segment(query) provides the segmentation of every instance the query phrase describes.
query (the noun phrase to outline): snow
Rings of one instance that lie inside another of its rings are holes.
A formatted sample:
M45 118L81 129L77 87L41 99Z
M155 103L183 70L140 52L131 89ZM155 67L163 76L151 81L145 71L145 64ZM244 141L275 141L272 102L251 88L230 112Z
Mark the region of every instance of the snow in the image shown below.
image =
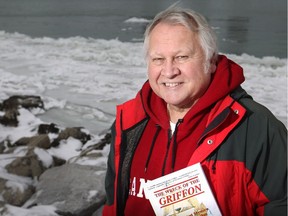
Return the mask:
M53 159L51 155L52 154L50 154L45 150L40 148L36 148L35 147L34 152L37 156L44 166L44 167L48 168L52 165L53 161Z
M29 137L34 135L38 132L33 130L35 126L40 124L43 123L42 121L33 114L27 110L23 108L22 108L20 109L19 110L19 115L17 116L19 123L18 127L17 128L13 127L6 127L1 124L0 125L0 141L1 141L7 138L12 143L23 137ZM2 117L3 115L5 113L2 113ZM2 88L1 91L3 91Z
M92 134L92 140L88 141L83 148L79 140L72 138L60 142L60 146L46 150L36 148L35 152L47 168L52 164L52 155L68 160L77 158L80 152L102 138L101 133L112 125L115 115L115 106L134 96L147 78L145 62L143 56L142 43L121 42L117 40L107 40L78 37L54 39L50 38L32 38L22 34L0 31L0 100L2 101L15 94L26 95L40 95L45 104L45 110L34 110L32 113L24 109L19 110L19 117L20 123L18 128L0 126L0 142L7 138L12 143L23 137L29 137L38 133L34 130L40 123L55 123L62 127L75 127L82 126ZM260 58L245 54L239 55L225 54L244 68L246 80L243 86L253 97L257 101L266 106L287 126L287 60L271 56ZM26 154L26 147L19 147L18 151L13 154L0 154L0 174L2 178L8 179L11 187L22 187L11 182L23 182L23 184L32 184L32 180L9 174L3 168L16 157ZM50 215L55 215L53 206L40 206L34 207L29 210L8 205L9 215L13 216ZM93 161L83 158L76 163L93 165L98 164L105 166L109 147L105 147L101 152L105 156ZM128 22L148 22L135 17L125 21ZM91 191L90 197L94 196L97 191ZM51 139L53 134L48 134Z
M144 18L131 17L133 18L130 18L124 21L126 23L148 23L152 21Z
M48 152L52 155L56 157L61 159L68 160L79 155L82 145L81 141L71 137L70 137L66 140L61 140L60 145L54 148L49 149Z
M57 216L59 215L55 213L56 208L54 206L48 205L50 206L43 205L35 206L29 209L19 208L9 205L7 205L7 211L8 213L4 215L7 216L45 216Z

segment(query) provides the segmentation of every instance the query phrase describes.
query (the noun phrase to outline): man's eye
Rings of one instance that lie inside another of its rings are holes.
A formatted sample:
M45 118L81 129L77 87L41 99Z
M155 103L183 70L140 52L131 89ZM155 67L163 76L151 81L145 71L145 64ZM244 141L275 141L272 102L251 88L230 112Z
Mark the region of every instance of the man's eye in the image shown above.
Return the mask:
M164 58L153 58L152 61L154 64L158 65L162 64L165 60Z
M175 59L177 62L182 62L188 59L190 57L186 56L176 56Z

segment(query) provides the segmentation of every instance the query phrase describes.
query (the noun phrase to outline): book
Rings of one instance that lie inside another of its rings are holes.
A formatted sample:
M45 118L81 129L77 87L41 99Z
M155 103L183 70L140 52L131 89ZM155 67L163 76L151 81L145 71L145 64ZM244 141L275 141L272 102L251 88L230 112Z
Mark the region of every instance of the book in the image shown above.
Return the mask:
M204 172L200 163L198 163L193 165L169 174L147 182L145 183L144 190L146 198L149 199L154 211L157 216L221 216L220 210L207 180Z

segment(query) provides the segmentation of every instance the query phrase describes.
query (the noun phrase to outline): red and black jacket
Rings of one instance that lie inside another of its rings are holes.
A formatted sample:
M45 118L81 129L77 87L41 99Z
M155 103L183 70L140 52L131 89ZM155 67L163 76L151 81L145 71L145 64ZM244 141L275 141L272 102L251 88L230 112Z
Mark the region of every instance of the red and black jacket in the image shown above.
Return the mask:
M224 87L226 96L220 95L221 91L214 93L215 89L206 90L210 95L203 96L206 110L206 115L202 115L205 119L205 126L195 142L197 145L189 157L184 160L180 155L185 153L181 146L185 149L189 148L189 141L196 136L189 137L192 132L187 133L189 120L184 118L177 127L172 138L167 136L168 143L176 143L161 152L161 144L165 138L165 134L169 131L169 126L161 124L162 112L154 116L146 102L153 99L149 83L145 84L135 99L129 101L117 107L117 114L115 123L112 129L114 139L111 144L105 185L107 194L107 203L104 208L103 215L136 215L154 215L148 200L143 199L136 202L129 194L131 176L139 175L149 180L182 168L184 162L186 167L200 161L204 170L220 209L223 215L287 215L287 130L283 124L275 118L269 110L254 101L239 85L237 79L231 86L231 73L237 71L237 64L228 61L225 57L221 57L215 77L210 86L216 85L215 80L219 84L219 77L225 76L229 87ZM157 101L152 106L160 106ZM211 99L207 105L207 98ZM153 128L152 124L158 126Z

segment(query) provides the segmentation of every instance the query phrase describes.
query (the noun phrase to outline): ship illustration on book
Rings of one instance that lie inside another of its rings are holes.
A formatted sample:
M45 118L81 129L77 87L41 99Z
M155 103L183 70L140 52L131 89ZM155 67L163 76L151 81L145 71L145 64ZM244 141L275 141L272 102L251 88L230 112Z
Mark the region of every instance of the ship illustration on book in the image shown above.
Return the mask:
M212 215L211 211L201 202L201 203L195 198L193 197L186 200L180 202L176 204L169 206L163 208L163 216L212 216Z

